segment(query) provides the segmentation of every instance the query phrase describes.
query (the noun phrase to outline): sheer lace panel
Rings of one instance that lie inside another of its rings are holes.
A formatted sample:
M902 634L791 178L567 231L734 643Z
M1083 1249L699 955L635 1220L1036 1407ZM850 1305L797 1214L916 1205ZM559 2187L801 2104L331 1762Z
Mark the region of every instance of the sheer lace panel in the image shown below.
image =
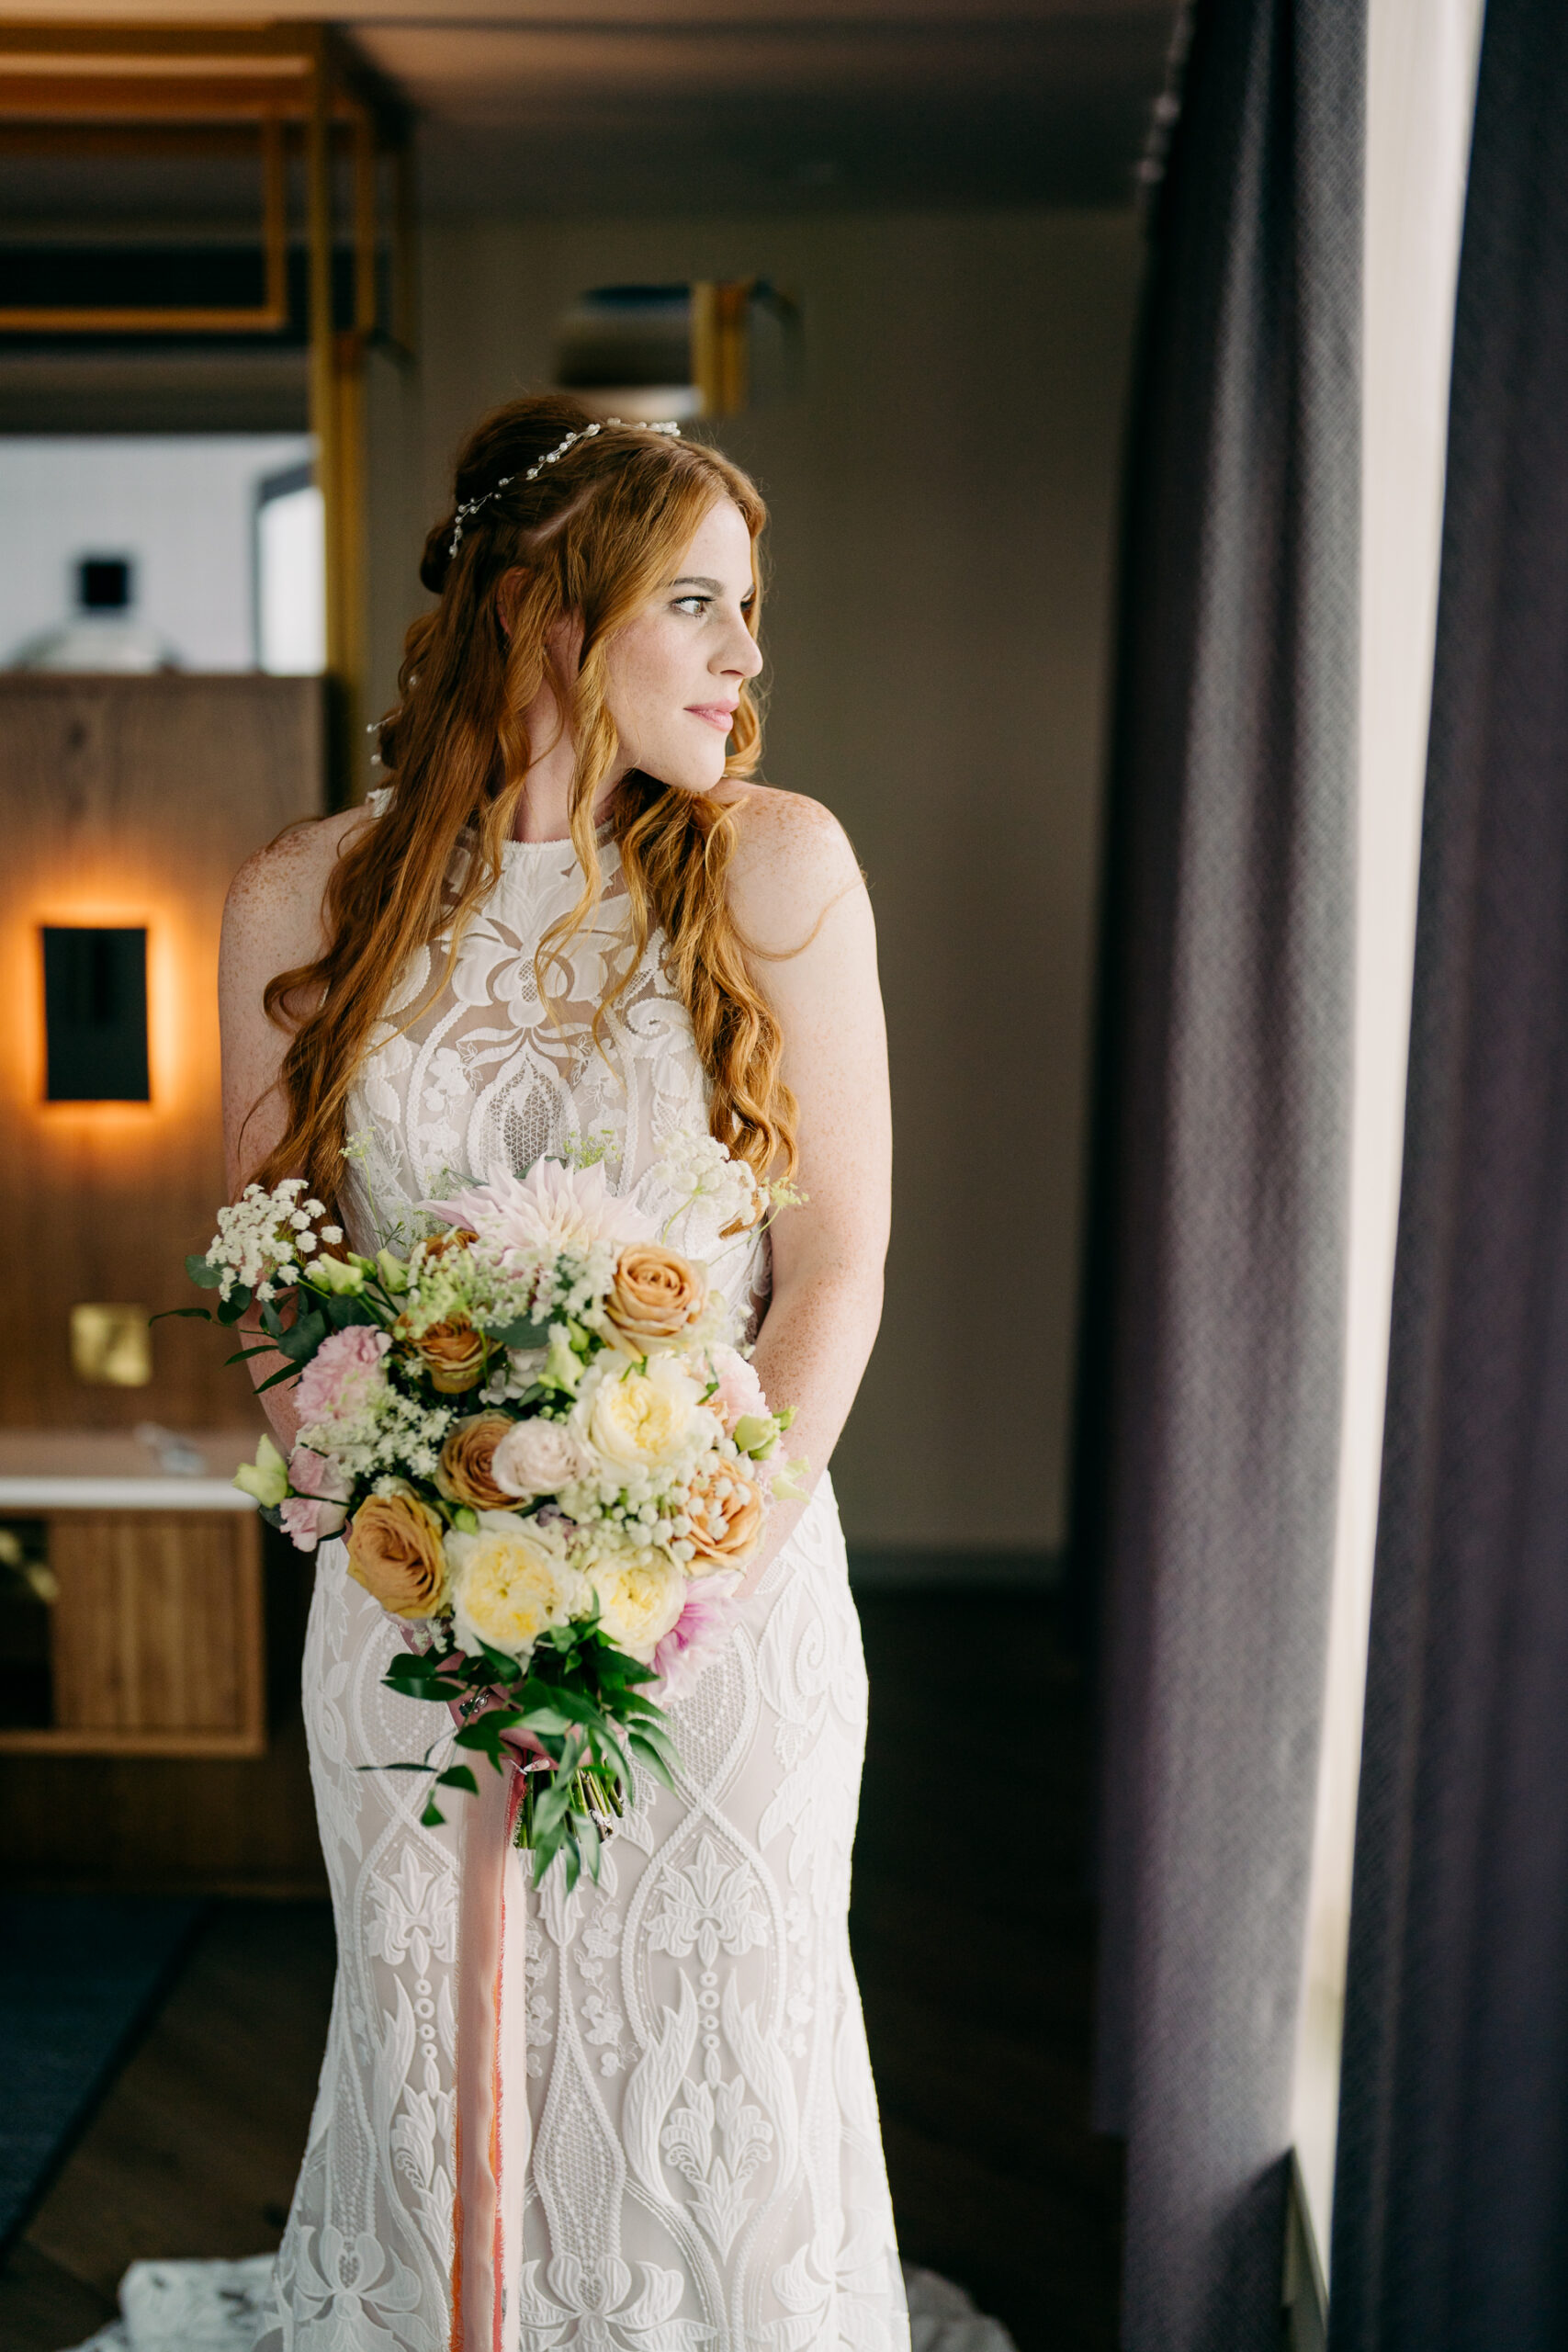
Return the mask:
M349 1100L348 1126L362 1153L345 1185L345 1217L359 1246L443 1190L452 1176L482 1177L499 1169L519 1173L574 1140L603 1139L611 1186L663 1220L677 1204L656 1172L660 1152L676 1132L706 1130L708 1091L687 1012L665 968L663 934L655 932L595 1042L591 1031L595 1010L630 957L627 890L616 847L604 832L599 845L604 893L592 922L552 958L546 975L552 1003L540 1001L534 954L542 936L578 904L583 879L571 842L507 843L500 879L463 933L449 980L429 1002L447 957L445 940L419 953L399 980ZM675 1238L709 1261L743 1324L754 1325L769 1289L767 1237L725 1245L699 1213L682 1222Z

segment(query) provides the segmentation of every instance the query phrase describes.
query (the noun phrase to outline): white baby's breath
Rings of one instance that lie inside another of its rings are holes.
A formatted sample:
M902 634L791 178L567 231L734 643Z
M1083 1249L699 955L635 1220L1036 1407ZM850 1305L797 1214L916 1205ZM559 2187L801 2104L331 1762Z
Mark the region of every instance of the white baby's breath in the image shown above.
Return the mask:
M307 1238L312 1213L321 1213L321 1204L310 1201L303 1209L298 1203L306 1187L302 1179L289 1178L269 1192L256 1183L247 1186L237 1202L220 1206L217 1214L218 1232L206 1253L205 1263L220 1273L220 1295L226 1304L236 1287L247 1288L264 1304L299 1279L298 1254L314 1245Z

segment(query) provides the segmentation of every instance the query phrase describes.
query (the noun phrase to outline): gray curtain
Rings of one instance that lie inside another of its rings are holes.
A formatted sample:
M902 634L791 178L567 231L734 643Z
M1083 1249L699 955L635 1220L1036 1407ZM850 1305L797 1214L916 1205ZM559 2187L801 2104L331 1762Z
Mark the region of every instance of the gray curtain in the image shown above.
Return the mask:
M1445 525L1421 872L1409 1089L1352 1916L1335 2222L1331 2343L1336 2352L1547 2352L1568 2344L1568 10L1562 0L1489 0L1484 25L1456 313Z
M1100 1817L1100 2120L1129 2142L1124 2340L1131 2352L1272 2352L1280 2338L1288 2102L1322 1693L1337 1442L1345 1250L1358 549L1359 332L1364 18L1361 0L1200 0L1153 240L1132 436L1106 881L1098 1130L1080 1383L1074 1574L1097 1602L1106 1752Z

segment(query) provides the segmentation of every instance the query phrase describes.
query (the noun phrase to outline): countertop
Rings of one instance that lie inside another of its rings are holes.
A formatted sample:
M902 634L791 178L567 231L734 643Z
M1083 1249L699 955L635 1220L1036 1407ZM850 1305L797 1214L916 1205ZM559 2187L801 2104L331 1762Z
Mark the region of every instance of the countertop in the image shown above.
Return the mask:
M0 1511L62 1510L251 1510L254 1500L231 1484L235 1468L254 1458L259 1432L253 1429L192 1432L159 1430L144 1439L132 1431L0 1430Z

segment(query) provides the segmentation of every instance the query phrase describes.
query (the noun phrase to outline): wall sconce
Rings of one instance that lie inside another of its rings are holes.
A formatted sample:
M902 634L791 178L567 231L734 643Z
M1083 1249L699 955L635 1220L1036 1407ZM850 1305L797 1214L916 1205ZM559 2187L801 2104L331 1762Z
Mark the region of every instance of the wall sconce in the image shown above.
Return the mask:
M94 1303L73 1306L70 1317L70 1341L73 1370L77 1380L86 1385L133 1387L150 1385L152 1374L148 1309L141 1306Z
M46 1100L51 1102L146 1102L150 1100L145 928L46 927L42 929L46 1040Z
M573 392L600 418L617 416L628 422L733 415L791 393L798 378L800 316L795 301L763 280L740 278L600 288L584 292L558 322L554 381Z

